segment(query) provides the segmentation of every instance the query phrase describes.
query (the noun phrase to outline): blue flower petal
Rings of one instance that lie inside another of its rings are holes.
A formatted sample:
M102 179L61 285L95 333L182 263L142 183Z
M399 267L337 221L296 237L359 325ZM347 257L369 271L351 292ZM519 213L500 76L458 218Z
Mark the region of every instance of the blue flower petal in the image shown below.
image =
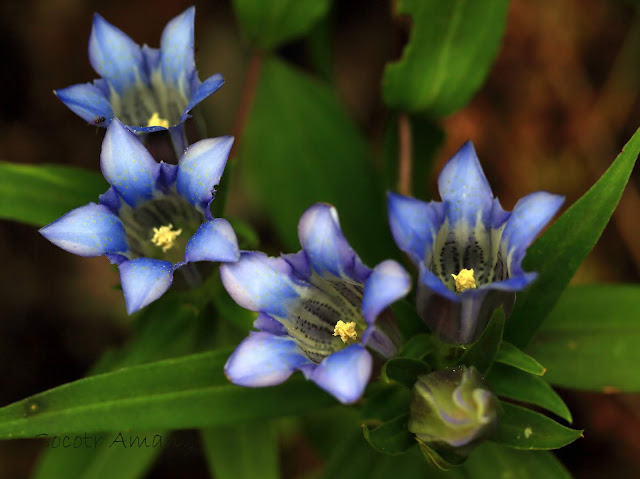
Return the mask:
M188 262L205 261L228 262L234 262L239 260L240 256L236 235L228 220L217 218L203 223L191 238L187 244L185 252L185 260Z
M491 283L486 286L487 288L497 290L510 292L521 291L537 279L537 272L519 272L519 274L506 280Z
M96 13L93 20L93 26L89 41L89 57L91 65L98 74L107 79L116 91L121 94L138 81L149 83L146 75L143 55L139 46L127 35L119 29L108 22L101 16Z
M114 119L108 128L102 144L101 161L101 167L104 177L117 191L120 195L130 206L135 207L140 202L151 199L156 187L156 182L160 174L160 166L134 134L127 129L119 120Z
M172 83L176 86L180 86L182 81L183 92L192 73L195 67L194 58L194 25L195 7L191 7L170 21L164 29L161 38L161 62L162 76L165 81Z
M145 69L148 76L150 78L155 70L159 67L161 58L161 50L156 48L149 47L148 45L144 44L142 47L142 52L144 60Z
M189 116L188 112L192 110L195 106L219 89L224 83L224 79L222 75L218 73L210 77L200 84L196 91L192 95L190 100L181 117L181 121L185 121Z
M506 246L506 250L509 255L513 254L512 264L519 264L528 246L559 210L565 200L563 196L551 194L543 191L539 191L528 195L520 199L515 206L503 232L501 242Z
M300 218L298 226L298 233L300 242L314 271L321 276L329 274L339 277L348 277L359 282L364 282L363 273L370 271L362 263L345 238L340 227L337 211L331 204L317 203L306 210Z
M224 137L205 139L192 144L185 152L179 161L176 183L178 193L185 198L193 205L207 214L209 211L207 207L214 197L214 188L219 182L224 170L233 141L233 137L225 136Z
M177 176L178 166L173 164L161 163L160 176L159 174L158 185L165 190L167 190L175 184Z
M309 281L313 273L310 265L308 261L306 253L303 251L299 251L298 253L288 254L282 254L281 257L290 264L293 269L293 273L299 278L305 281Z
M70 109L79 116L91 124L98 126L105 126L114 114L109 101L97 87L90 83L78 84L54 91L55 95Z
M400 264L392 260L386 260L375 267L372 273L364 284L364 291L362 303L362 310L364 319L371 325L380 313L394 302L408 294L411 288L411 277Z
M120 220L108 207L92 203L72 210L57 220L39 230L43 236L57 246L67 251L81 256L92 257L100 256L107 253L126 253L128 249L125 231Z
M454 226L460 219L466 219L471 225L475 224L479 211L481 215L481 219L486 220L492 205L493 193L480 164L472 143L468 141L462 147L447 163L442 170L438 179L438 186L442 200L449 203L447 213L450 223Z
M278 317L286 318L288 303L299 296L294 280L291 266L284 259L271 257L261 252L242 252L239 262L233 263L225 263L221 265L220 272L222 283L229 294L240 306L252 311L258 311Z
M390 228L398 248L407 253L416 264L424 261L427 252L431 250L435 237L444 220L444 207L443 203L432 202L428 203L409 197L389 192L388 197L388 207Z
M342 403L348 404L357 401L362 395L371 376L373 360L369 352L360 344L354 344L330 355L321 362L310 375L309 379L338 399Z
M248 337L244 339L229 358L224 368L225 374L231 382L238 385L252 387L259 387L270 386L282 383L297 369L302 365L310 363L298 346L291 338L273 335L265 332L252 332Z
M287 330L285 326L281 323L270 316L266 314L260 313L253 323L254 328L258 329L258 330L280 336L287 335Z
M451 290L443 283L441 279L429 270L423 262L419 266L419 282L429 288L430 290L455 302L459 302L462 296ZM476 290L468 290L464 293L470 293Z
M121 202L120 197L117 192L112 186L103 194L99 195L99 204L105 206L110 209L113 213L117 215L121 206Z
M120 263L119 267L121 283L125 299L128 314L131 314L146 306L161 297L168 289L171 285L173 280L173 266L171 262L143 257Z

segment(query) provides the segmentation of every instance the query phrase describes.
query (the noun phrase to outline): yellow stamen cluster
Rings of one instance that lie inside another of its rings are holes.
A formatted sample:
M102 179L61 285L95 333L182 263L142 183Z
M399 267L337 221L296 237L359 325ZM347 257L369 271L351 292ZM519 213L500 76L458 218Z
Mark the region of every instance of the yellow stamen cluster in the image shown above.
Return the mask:
M346 343L350 340L354 341L357 339L356 324L355 322L346 322L339 320L335 326L333 336L340 336L341 340Z
M160 117L158 112L154 112L153 114L148 121L147 127L160 126L165 128L169 128L169 121Z
M453 274L451 275L455 281L456 292L463 292L469 289L475 289L477 286L474 277L474 269L462 269L458 275Z
M159 228L153 228L154 235L151 240L153 244L157 246L162 247L162 251L165 252L172 248L177 237L182 233L182 229L173 230L173 225L169 224L168 226L162 226Z

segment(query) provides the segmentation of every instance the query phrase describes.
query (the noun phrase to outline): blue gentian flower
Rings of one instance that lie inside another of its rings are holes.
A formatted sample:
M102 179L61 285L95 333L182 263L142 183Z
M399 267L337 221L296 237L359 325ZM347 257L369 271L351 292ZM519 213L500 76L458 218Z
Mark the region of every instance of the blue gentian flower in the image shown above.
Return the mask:
M427 325L444 339L455 343L466 344L475 341L482 332L495 309L503 304L507 316L513 305L516 291L522 290L536 278L536 273L523 271L521 264L529 245L560 208L565 198L542 191L531 194L519 200L512 212L504 211L488 183L471 142L467 142L444 167L437 181L442 202L426 202L392 193L388 197L389 219L393 236L399 248L406 253L419 268L417 295L418 312Z
M194 61L194 22L195 8L191 7L167 23L161 37L161 47L157 49L138 45L130 37L96 13L89 41L89 60L95 71L102 77L91 83L73 85L54 92L70 109L91 124L107 127L115 116L137 133L146 133L168 129L171 133L179 156L186 146L182 124L189 116L190 110L222 86L224 80L220 74L215 74L203 82L199 80Z
M409 292L411 285L410 277L398 263L387 259L372 270L364 265L343 236L335 208L326 204L316 204L307 209L300 219L298 229L302 250L296 254L269 257L262 252L242 252L240 262L223 264L220 269L223 286L240 306L260 313L253 325L260 331L251 333L238 347L226 363L225 374L235 384L253 387L269 386L281 383L297 370L345 404L359 399L372 374L373 358L368 348L387 358L395 355L400 341L394 318L388 306Z
M201 140L193 144L184 152L177 166L156 162L139 140L119 120L115 119L108 128L102 144L101 167L104 177L111 186L99 199L99 204L91 203L73 210L39 231L43 236L62 249L81 256L92 257L104 255L114 264L118 265L127 311L131 314L159 298L172 284L174 271L181 268L188 273L193 270L192 262L205 261L236 261L240 257L236 236L228 221L212 217L209 207L214 197L214 188L221 178L233 140L232 136Z

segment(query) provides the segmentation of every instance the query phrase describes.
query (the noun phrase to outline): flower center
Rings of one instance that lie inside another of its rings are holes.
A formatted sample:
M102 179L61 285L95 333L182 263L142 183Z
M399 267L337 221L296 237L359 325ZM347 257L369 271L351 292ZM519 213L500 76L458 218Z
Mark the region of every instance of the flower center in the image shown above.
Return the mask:
M477 286L474 277L474 269L462 269L457 275L451 274L455 282L456 292L460 293L465 291L469 289L475 289Z
M154 235L151 240L153 244L157 246L162 248L163 253L165 253L174 246L174 243L177 237L182 233L182 229L173 230L173 226L170 222L167 226L162 226L158 228L154 227L153 230Z
M160 126L165 128L169 128L169 121L166 119L160 117L158 112L154 112L150 118L149 119L146 127Z
M340 278L323 278L316 274L312 274L308 284L301 289L300 295L290 307L287 316L278 319L286 328L288 333L297 343L311 361L318 363L331 354L359 341L358 332L362 333L367 327L361 311L363 288L361 284L344 280Z
M189 240L205 220L205 216L186 200L174 192L170 191L167 193L142 203L134 209L125 204L120 208L119 215L124 227L132 259L138 257L146 257L170 261L175 263L184 260L184 251Z
M113 91L111 93L110 102L115 115L125 124L136 126L162 126L167 128L171 125L179 124L183 110L188 105L188 100L183 92L174 86L164 83L160 71L152 73L150 84L148 85L140 81L126 91L119 95Z
M339 320L334 327L334 331L333 336L340 336L340 337L344 344L350 341L356 341L357 337L356 327L356 323L352 321L350 322L346 322Z

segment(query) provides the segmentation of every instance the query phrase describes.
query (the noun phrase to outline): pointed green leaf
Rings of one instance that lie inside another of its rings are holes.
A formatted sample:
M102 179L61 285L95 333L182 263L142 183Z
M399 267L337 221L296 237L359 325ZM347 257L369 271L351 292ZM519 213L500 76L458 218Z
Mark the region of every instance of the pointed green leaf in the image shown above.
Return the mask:
M562 448L582 436L582 430L576 430L568 428L541 414L513 404L503 402L504 416L500 418L498 428L492 440L503 445L518 449L529 449L544 450Z
M570 412L564 402L545 380L538 376L533 375L512 367L500 364L494 364L487 379L489 382L493 391L499 396L539 406L556 414L570 423L572 422L572 417Z
M202 430L201 435L205 454L212 476L218 479L253 479L259 477L263 479L278 479L280 475L279 470L277 437L271 424L264 422L254 422L229 426L224 426Z
M634 365L640 364L640 322L639 318L640 304L640 285L606 285L571 286L565 292L528 349L531 354L541 359L548 368L545 378L551 383L563 387L604 392L640 392L640 375Z
M484 442L474 451L462 468L464 470L466 479L493 479L502 478L525 479L571 479L571 475L555 457L552 453L545 451L522 451L506 447L490 442Z
M260 205L265 207L287 251L298 251L297 226L300 216L308 207L317 202L327 202L336 206L346 237L365 262L370 264L388 258L389 252L397 250L394 246L386 219L385 195L378 188L368 146L331 89L321 82L275 58L267 58L264 62L254 105L241 142L239 156L252 192L257 195Z
M382 453L393 455L402 454L408 449L416 444L415 436L408 431L408 414L406 413L389 421L383 423L374 427L363 424L363 432L365 438L373 448Z
M0 409L0 439L35 437L42 432L67 433L82 431L112 431L156 429L179 429L217 426L295 414L335 404L335 400L311 383L296 377L279 386L266 388L243 388L229 384L223 374L223 366L231 350L220 350L127 368L82 379L33 396Z
M97 202L98 196L107 190L109 184L97 173L60 165L29 165L0 162L0 219L14 220L38 226L43 226L55 220L72 209L83 205L89 202Z
M495 311L490 321L485 330L477 341L471 345L459 361L459 364L463 364L467 366L475 366L482 375L486 374L493 363L500 346L505 321L504 310L501 308Z
M412 16L411 37L399 61L386 65L382 84L383 97L387 105L397 110L428 113L432 116L445 116L464 106L482 84L498 52L503 33L508 5L508 0L494 0L488 3L472 0L399 0L397 4L398 14Z
M382 370L382 376L391 380L402 384L409 388L413 388L418 375L431 373L431 368L425 363L419 360L399 357L390 360L385 363Z
M494 361L511 366L526 372L540 376L545 375L546 369L538 361L525 353L507 341L503 341Z
M254 45L266 50L273 49L286 42L293 40L306 34L310 31L314 24L327 14L332 0L233 0L234 9L240 25L245 35Z
M615 209L626 185L640 151L640 130L638 130L625 146L614 162L598 181L551 226L528 250L523 265L525 271L538 271L538 277L535 283L523 292L518 293L513 313L505 331L505 338L517 346L523 348L530 342L542 323L551 311L580 265L596 243Z

